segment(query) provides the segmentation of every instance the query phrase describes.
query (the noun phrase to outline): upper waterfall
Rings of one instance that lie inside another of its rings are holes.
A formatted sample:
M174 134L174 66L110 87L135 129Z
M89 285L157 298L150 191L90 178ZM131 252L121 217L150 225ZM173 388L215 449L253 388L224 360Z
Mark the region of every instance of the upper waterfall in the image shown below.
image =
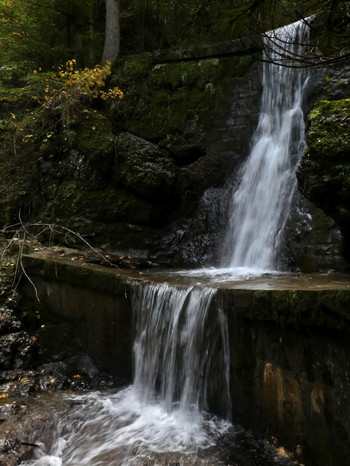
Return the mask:
M301 21L268 33L265 42L269 51L264 53L263 76L262 83L263 87L259 122L253 138L251 152L239 175L239 181L234 191L230 207L229 225L224 244L222 263L223 267L252 267L264 270L273 270L279 267L278 255L282 232L290 210L291 202L296 186L296 178L295 173L301 156L305 148L304 123L302 108L303 93L309 74L305 69L279 65L283 56L288 55L301 54L303 45L308 40L309 28Z

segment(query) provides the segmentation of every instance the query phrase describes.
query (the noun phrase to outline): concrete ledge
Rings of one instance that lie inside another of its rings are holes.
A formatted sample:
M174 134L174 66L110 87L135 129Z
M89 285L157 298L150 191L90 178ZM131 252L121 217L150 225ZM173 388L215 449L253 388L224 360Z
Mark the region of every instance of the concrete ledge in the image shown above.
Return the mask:
M350 283L347 277L338 277L332 283L328 276L290 277L290 289L287 277L209 285L219 288L211 305L224 311L227 318L230 349L230 387L233 409L233 420L263 437L293 453L295 459L310 466L350 464L350 402L348 398L350 391ZM191 281L186 277L151 272L124 271L88 264L83 266L81 261L27 256L22 259L27 272L35 284L41 300L40 313L45 329L39 338L42 345L50 346L57 338L57 328L53 323L69 322L71 331L65 340L58 339L56 347L75 339L100 367L131 380L133 328L132 292L136 280L145 283L168 282L178 286L189 286ZM34 297L33 289L28 281L21 285L27 300ZM210 286L204 282L201 286Z

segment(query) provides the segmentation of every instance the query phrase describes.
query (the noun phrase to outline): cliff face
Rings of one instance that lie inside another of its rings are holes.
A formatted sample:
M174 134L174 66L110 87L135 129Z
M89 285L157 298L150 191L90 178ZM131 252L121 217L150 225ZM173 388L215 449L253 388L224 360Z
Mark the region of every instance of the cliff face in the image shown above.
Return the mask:
M65 126L53 110L46 117L56 130L47 132L40 140L23 140L9 132L2 136L1 164L4 169L0 178L1 198L0 224L4 225L18 222L18 212L26 222L57 223L78 232L94 245L121 255L128 255L193 266L215 264L228 216L229 193L236 183L238 168L248 154L251 138L256 126L261 92L261 63L249 55L258 47L248 44L248 49L234 42L208 47L158 54L145 54L121 60L112 79L124 92L125 98L117 103L87 106L78 118ZM286 264L307 271L326 269L344 269L343 254L348 258L348 168L346 159L348 152L348 122L349 70L316 72L306 109L311 110L308 137L309 148L303 157L298 174L301 194L297 198L286 229L284 257ZM24 105L25 95L13 92L0 97L7 113L16 105ZM74 238L70 237L70 245L74 245Z
M178 254L178 246L194 217L204 191L218 186L222 186L246 154L257 116L260 90L259 66L240 43L229 43L214 48L184 51L180 54L160 56L148 54L127 58L119 63L113 79L126 95L120 102L93 108L88 107L67 125L55 122L60 117L53 112L49 115L56 128L40 141L31 139L17 146L17 153L26 160L26 168L19 162L12 168L12 188L2 202L1 225L16 222L19 208L23 219L61 224L80 233L92 244L120 253L164 259L172 258L177 254L184 261L189 261L189 254ZM195 256L204 256L210 245L201 238L198 252ZM7 148L11 152L11 141L8 137ZM2 179L3 191L7 190L6 182ZM11 111L11 102L5 102ZM213 221L208 227L214 230Z
M299 190L311 201L330 216L340 228L343 238L343 254L349 261L350 255L349 245L350 235L350 173L349 169L350 155L350 67L346 67L339 70L327 70L324 75L315 94L315 102L309 114L309 127L307 135L308 148L304 154L298 172Z

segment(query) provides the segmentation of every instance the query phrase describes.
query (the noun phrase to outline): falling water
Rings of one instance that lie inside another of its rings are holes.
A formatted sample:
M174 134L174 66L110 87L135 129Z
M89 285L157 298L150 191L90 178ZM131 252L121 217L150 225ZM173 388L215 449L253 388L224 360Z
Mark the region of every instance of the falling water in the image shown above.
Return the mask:
M152 402L154 398L158 399L166 412L170 412L175 408L185 413L195 413L199 410L216 411L224 417L230 418L229 373L229 358L226 319L222 311L210 306L215 289L192 288L180 289L164 284L138 286L135 303L136 337L134 347L135 372L134 385L144 402Z
M305 148L304 123L302 108L303 93L308 77L307 71L289 65L288 61L281 66L281 56L302 55L302 46L308 39L308 27L301 21L271 32L265 41L271 52L264 55L266 61L263 66L262 95L260 116L257 129L253 138L251 152L239 175L240 179L233 195L230 211L229 227L225 243L222 266L227 267L248 267L263 270L272 270L279 267L278 256L283 229L289 214L291 203L296 186L296 178L295 174L299 160Z
M24 464L54 466L92 465L96 466L162 464L196 464L217 464L217 458L198 460L198 452L215 446L218 440L233 430L230 422L231 404L229 390L229 354L226 315L211 303L216 291L210 288L179 288L165 284L134 283L133 305L135 324L134 359L134 384L114 394L91 393L87 395L71 397L79 408L73 410L58 429L56 438L51 448L51 454L38 453L38 459Z

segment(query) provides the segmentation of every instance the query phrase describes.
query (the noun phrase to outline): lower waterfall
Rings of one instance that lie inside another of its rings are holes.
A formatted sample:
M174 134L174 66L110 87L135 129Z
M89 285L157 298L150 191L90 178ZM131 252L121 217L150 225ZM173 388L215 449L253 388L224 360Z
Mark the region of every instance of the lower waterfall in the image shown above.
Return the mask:
M231 411L229 388L229 353L226 317L221 310L210 306L215 290L210 288L175 288L166 284L152 285L137 285L134 308L136 327L134 349L135 372L134 385L142 400L148 403L158 399L166 412L170 412L175 409L183 413L196 413L200 410L217 411L225 418L230 419Z
M211 305L215 292L212 288L178 287L161 284L135 283L133 285L133 303L135 327L134 354L134 385L108 395L98 393L72 397L79 405L79 409L74 411L68 416L69 420L60 427L50 455L40 454L38 459L26 464L39 465L92 465L96 466L164 464L180 455L190 462L177 464L196 464L198 451L214 447L218 440L231 431L231 403L229 389L229 358L228 337L226 317L220 309Z

